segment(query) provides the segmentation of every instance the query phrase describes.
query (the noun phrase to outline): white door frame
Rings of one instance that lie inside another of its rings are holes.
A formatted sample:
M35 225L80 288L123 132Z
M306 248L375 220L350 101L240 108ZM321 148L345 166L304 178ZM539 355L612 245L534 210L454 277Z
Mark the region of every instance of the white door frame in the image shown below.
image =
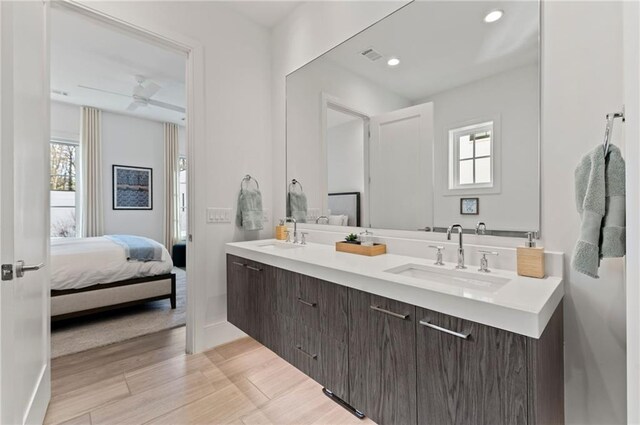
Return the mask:
M195 353L204 350L204 330L206 299L205 287L206 243L204 239L206 233L204 228L206 207L200 204L206 199L205 182L206 163L202 154L205 150L205 107L204 90L195 88L204 88L204 50L201 44L192 39L170 31L161 26L138 25L107 14L75 0L59 0L53 2L54 7L63 7L122 30L139 37L151 43L183 53L187 55L186 76L186 94L187 106L186 129L187 151L187 198L188 223L187 258L187 284L186 349L187 353Z
M618 128L624 132L626 165L626 222L627 230L626 272L627 364L627 423L632 424L640 424L640 407L638 403L640 396L640 287L638 283L640 279L640 144L640 87L638 76L640 72L640 5L636 2L625 2L623 6L623 38L624 81L623 90L625 107L626 123Z

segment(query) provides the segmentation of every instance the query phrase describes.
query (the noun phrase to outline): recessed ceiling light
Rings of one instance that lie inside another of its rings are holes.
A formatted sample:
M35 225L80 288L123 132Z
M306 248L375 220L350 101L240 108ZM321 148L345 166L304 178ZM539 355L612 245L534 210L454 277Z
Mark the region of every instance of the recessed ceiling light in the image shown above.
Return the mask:
M502 18L503 14L505 13L501 10L494 10L490 12L484 17L484 22L486 23L490 23L495 22Z
M398 58L392 57L387 62L388 66L394 67L398 65L399 65L400 61Z

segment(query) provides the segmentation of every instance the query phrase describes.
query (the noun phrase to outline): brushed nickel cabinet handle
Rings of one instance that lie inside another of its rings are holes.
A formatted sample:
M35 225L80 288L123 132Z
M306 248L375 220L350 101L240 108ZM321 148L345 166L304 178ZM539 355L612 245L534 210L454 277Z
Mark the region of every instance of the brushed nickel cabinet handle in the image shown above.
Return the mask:
M305 305L312 307L316 307L317 304L315 303L304 300L301 298L299 297L297 298L298 302L299 302Z
M245 267L246 265L242 263L233 261L232 264L242 267Z
M256 267L255 267L247 265L246 266L247 268L251 270L260 272L264 269Z
M436 325L431 323L430 318L426 318L419 321L419 324L439 331L458 337L466 340L470 336L470 332L465 331L461 332L456 332Z
M409 318L409 314L403 314L397 313L384 309L379 306L372 305L371 304L370 309L386 314L387 314L400 319L405 320Z
M300 351L303 354L312 359L316 360L318 356L316 355L318 354L311 354L304 350L300 345L296 345L296 349Z

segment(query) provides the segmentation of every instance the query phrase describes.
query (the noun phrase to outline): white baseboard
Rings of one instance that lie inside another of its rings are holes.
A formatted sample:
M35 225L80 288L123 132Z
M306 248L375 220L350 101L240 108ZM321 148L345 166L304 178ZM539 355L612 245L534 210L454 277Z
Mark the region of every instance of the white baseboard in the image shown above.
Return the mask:
M206 325L204 329L204 341L203 347L205 351L212 348L235 340L247 336L245 333L227 321L220 322Z

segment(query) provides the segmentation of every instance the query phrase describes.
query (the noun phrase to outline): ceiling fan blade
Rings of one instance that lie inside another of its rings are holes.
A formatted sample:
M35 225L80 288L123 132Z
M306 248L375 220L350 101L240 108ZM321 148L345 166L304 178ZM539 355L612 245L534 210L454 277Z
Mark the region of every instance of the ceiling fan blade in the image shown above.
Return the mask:
M135 101L130 104L129 105L126 109L128 111L135 111L140 105L140 103Z
M91 87L90 86L78 85L78 87L91 90L98 91L110 94L117 95L125 97L131 98L131 95L120 93L102 89Z
M148 99L148 104L159 107L171 110L178 112L185 113L186 109L182 107L175 105L163 102L157 101L152 99Z
M161 86L152 81L148 81L145 86L137 86L135 95L145 98L150 98L158 92L161 88ZM139 88L142 87L141 89Z

